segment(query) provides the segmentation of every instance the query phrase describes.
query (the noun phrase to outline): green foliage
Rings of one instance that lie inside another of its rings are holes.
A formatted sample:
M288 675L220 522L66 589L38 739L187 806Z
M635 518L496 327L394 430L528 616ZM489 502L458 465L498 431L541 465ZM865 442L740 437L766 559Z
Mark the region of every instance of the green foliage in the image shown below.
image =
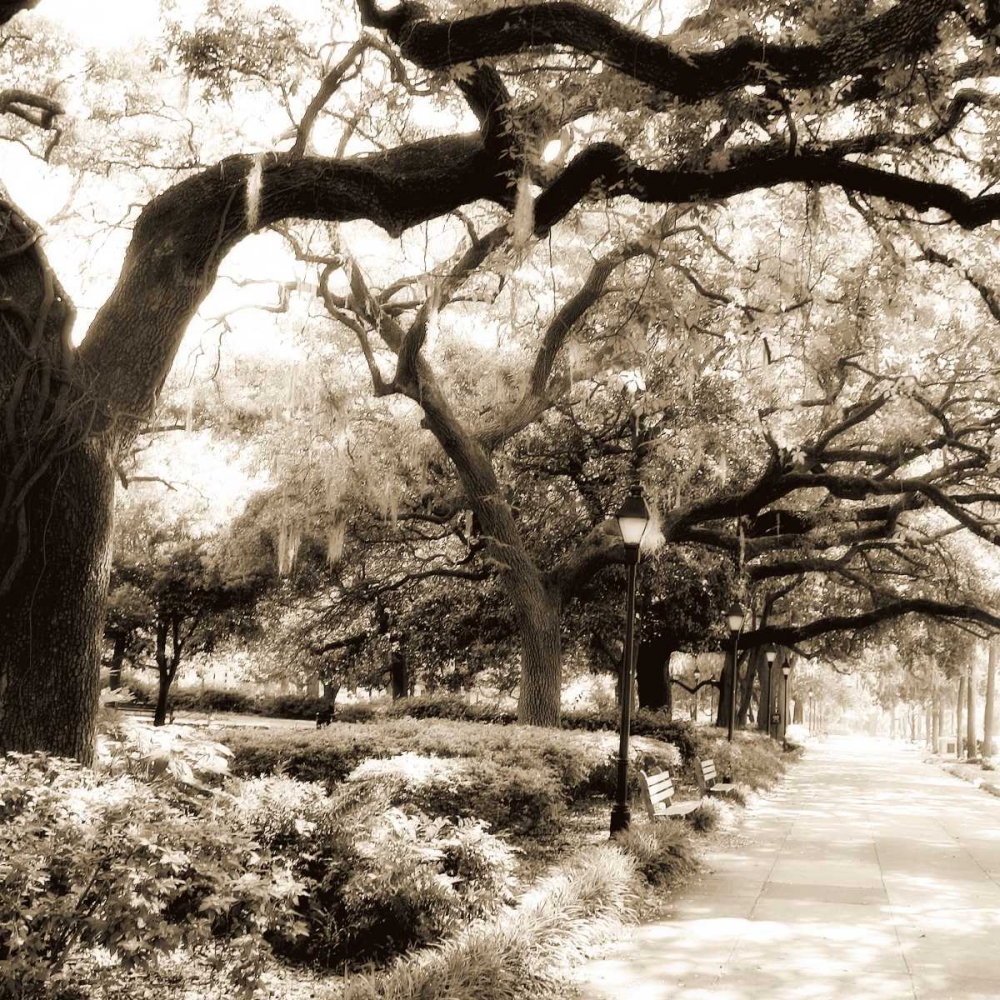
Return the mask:
M126 776L112 777L85 771L68 762L39 755L8 755L0 764L0 998L8 1000L55 995L67 982L65 966L73 950L101 946L121 968L148 967L160 955L182 948L230 974L236 987L249 992L255 984L265 956L264 934L278 931L292 938L300 929L292 907L303 889L286 861L262 849L249 836L190 814L162 788L155 789Z

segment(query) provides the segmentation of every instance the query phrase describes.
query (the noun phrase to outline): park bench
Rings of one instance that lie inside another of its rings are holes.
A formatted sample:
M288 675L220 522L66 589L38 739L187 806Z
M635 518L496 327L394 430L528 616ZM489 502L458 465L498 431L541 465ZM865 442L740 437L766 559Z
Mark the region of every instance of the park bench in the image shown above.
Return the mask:
M695 760L695 774L697 782L703 796L725 796L736 792L736 784L718 782L716 766L712 757L702 760Z
M673 803L674 787L669 772L665 770L647 775L646 771L640 771L640 786L642 797L651 820L655 821L664 818L676 818L685 816L694 811L700 804L699 800Z

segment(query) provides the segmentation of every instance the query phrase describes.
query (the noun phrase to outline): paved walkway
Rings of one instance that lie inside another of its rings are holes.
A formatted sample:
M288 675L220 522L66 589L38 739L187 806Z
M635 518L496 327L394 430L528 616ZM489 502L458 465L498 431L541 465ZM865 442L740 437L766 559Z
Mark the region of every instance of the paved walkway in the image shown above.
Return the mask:
M582 995L590 1000L920 1000L998 1000L1000 996L1000 801L922 760L923 752L881 740L833 738L813 745L770 801L755 806L741 829L737 845L711 855L701 879L679 893L670 920L643 926L605 959L582 968Z

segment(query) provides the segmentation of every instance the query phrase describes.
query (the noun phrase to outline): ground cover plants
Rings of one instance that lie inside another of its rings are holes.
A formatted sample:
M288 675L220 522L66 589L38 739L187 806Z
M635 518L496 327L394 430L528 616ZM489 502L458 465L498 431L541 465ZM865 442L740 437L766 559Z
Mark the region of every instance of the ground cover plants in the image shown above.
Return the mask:
M41 755L7 755L0 772L0 1000L118 996L111 983L155 984L168 963L183 955L186 969L210 970L212 997L260 989L262 973L280 978L282 996L297 977L337 976L318 987L323 998L517 998L559 996L569 963L655 906L656 892L683 879L695 865L695 838L733 807L706 803L685 823L649 825L636 798L633 828L613 844L606 841L608 798L614 789L615 734L599 730L555 730L397 714L364 724L337 723L323 731L205 730L176 726L153 729L136 720L119 721L100 739L97 771ZM741 733L732 760L735 777L749 788L767 787L781 771L779 746ZM688 769L674 745L640 736L633 739L633 765L670 768L683 782ZM697 746L730 766L718 737L697 732Z

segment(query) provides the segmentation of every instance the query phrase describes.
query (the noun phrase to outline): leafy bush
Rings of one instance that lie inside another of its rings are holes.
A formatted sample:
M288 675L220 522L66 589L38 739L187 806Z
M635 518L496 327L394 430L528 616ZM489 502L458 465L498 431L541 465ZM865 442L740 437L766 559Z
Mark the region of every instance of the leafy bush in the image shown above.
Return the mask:
M713 831L718 825L720 818L718 807L715 803L708 801L703 801L697 808L687 815L686 819L695 831L705 833Z
M383 710L383 715L388 718L401 718L406 717L422 719L430 718L463 721L487 722L506 725L516 723L516 712L487 702L471 703L459 694L434 694L398 699L388 704Z
M637 869L649 884L656 886L672 884L695 867L690 843L683 827L671 822L659 822L640 826L634 825L616 834L615 842L635 860Z
M340 826L338 804L332 801L322 784L295 780L282 776L239 780L230 786L228 794L219 800L217 808L227 823L250 834L253 838L270 847L283 848L307 843L319 829L321 836L329 835Z
M518 907L502 911L492 920L477 921L432 951L406 956L384 976L370 975L352 979L343 995L345 1000L426 1000L455 997L464 1000L524 1000L568 995L567 985L561 975L569 963L615 932L623 923L634 920L641 887L634 860L615 845L604 845L581 852L522 898Z
M254 713L281 718L285 718L309 720L313 719L320 710L327 707L329 703L321 698L298 694L261 695L252 702L252 709Z
M641 709L632 717L631 732L634 736L643 736L674 745L685 763L692 761L698 755L700 747L697 730L689 723L682 720L671 720L667 714ZM605 730L618 731L619 719L617 712L601 713L593 711L570 711L562 714L562 723L565 728L593 731Z
M429 757L407 753L387 760L369 760L358 767L348 778L349 785L368 801L382 799L392 805L412 804L418 810L439 817L479 818L498 830L508 830L519 835L545 836L558 830L566 810L564 795L551 769L543 765L531 768L487 759L452 759Z
M372 804L345 786L330 798L322 785L278 777L238 780L219 806L220 818L287 857L306 889L297 907L306 932L295 937L276 933L270 938L279 954L296 960L313 962L329 967L385 960L412 947L436 941L463 921L492 913L509 901L513 882L513 857L508 847L479 821L450 821L388 807L384 797Z
M101 946L124 968L151 965L159 954L183 949L229 971L238 986L253 988L264 961L263 934L277 930L291 938L299 931L292 906L303 889L286 862L264 851L247 836L193 817L158 789L124 776L99 775L47 756L9 754L0 763L0 998L7 1000L54 995L66 984L65 965L74 951ZM221 937L230 942L224 950L214 946Z
M376 705L369 702L358 702L356 703L346 703L342 705L337 705L335 715L337 721L348 723L362 723L372 721L376 716Z
M113 775L125 774L141 779L172 781L187 788L205 791L209 786L218 784L228 771L231 752L227 747L207 737L204 732L176 726L151 727L128 717L116 721L97 737L98 767Z
M733 743L720 738L705 745L705 755L714 758L719 775L732 775L732 780L753 790L771 787L784 772L785 765L781 757L780 745L763 734L741 733Z
M371 725L335 723L320 732L256 733L246 730L229 730L221 736L234 750L233 773L251 775L283 772L303 780L324 782L331 788L365 760L387 758L410 752L426 756L484 758L496 765L530 769L545 768L555 774L560 790L555 797L573 801L590 794L613 794L616 778L617 735L609 732L575 732L513 725L501 727L465 722L402 718ZM681 758L674 746L650 738L636 737L630 748L637 766L677 769Z

